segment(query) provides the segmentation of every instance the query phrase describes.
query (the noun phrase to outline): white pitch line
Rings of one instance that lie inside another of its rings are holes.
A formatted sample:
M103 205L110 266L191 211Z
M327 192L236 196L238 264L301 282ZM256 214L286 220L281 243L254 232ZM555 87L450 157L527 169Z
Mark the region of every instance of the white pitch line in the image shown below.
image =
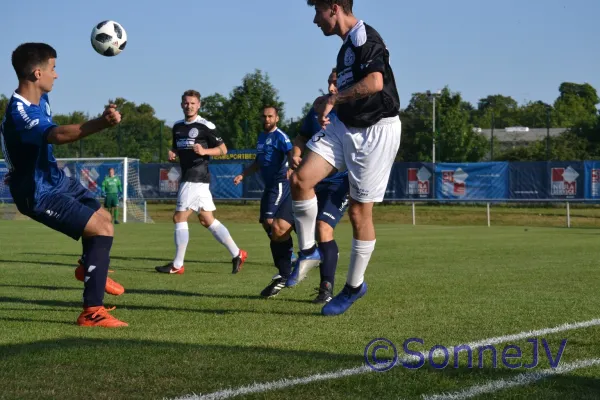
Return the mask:
M431 395L423 395L423 400L461 400L466 399L484 394L494 393L503 390L515 387L528 385L551 376L568 373L578 369L586 368L591 366L600 365L600 358L576 361L576 362L561 365L554 369L551 368L535 372L530 372L522 373L510 379L503 379L492 381L482 385L476 385L464 390L452 393Z
M232 389L227 389L202 395L191 394L181 397L176 398L173 400L220 400L227 399L242 395L266 392L320 381L336 379L367 373L374 372L369 366L364 366L308 376L303 378L285 379L262 383L256 383ZM519 333L485 339L467 344L472 348L476 348L488 345L499 344L550 334L600 325L600 319L592 319L594 320L572 323L567 323L551 328L527 331ZM396 365L400 365L404 362L419 361L417 356L408 356L399 358ZM439 357L444 355L443 351L438 350L433 353L433 357ZM448 351L453 353L453 348L449 348Z

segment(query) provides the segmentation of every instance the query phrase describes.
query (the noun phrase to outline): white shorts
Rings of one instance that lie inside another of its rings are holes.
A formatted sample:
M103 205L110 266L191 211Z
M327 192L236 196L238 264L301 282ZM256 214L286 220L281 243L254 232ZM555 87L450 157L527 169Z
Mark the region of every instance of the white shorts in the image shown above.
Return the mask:
M365 128L346 127L344 123L336 118L332 118L330 125L313 136L307 144L308 148L322 157L339 171L348 170L351 198L362 203L377 202L382 202L385 194L393 164L400 146L401 132L401 123L399 117L383 118L375 125Z
M191 209L197 213L202 210L207 211L212 211L216 210L208 183L192 182L183 182L180 186L178 194L176 211L186 211Z

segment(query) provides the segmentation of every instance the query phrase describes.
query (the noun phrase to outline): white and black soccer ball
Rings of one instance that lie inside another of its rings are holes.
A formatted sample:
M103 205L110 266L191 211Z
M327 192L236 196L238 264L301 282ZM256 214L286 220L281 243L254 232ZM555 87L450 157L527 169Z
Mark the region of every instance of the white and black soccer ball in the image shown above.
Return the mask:
M117 22L111 20L107 20L99 23L93 28L91 36L91 42L92 46L96 52L104 56L111 57L117 55L123 51L127 43L127 34L123 27Z

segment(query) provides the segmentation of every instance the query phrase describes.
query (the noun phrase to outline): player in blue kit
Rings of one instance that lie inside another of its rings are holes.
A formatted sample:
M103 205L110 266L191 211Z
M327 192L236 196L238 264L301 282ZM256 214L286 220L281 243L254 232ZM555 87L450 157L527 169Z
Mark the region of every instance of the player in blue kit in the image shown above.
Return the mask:
M288 157L292 149L292 144L288 136L276 126L279 120L277 107L268 106L263 109L262 115L264 132L259 134L257 145L257 155L254 162L239 175L234 178L234 184L238 185L246 177L259 171L266 187L261 200L259 220L271 240L270 245L274 262L279 271L268 286L261 292L261 296L269 298L277 295L285 286L292 270L291 259L293 251L293 240L291 236L294 220L292 213L291 195L288 177L291 171L288 166Z
M315 188L318 206L318 212L316 220L318 248L317 256L320 263L320 281L319 292L313 303L326 303L332 300L335 274L338 260L339 249L334 238L334 229L343 216L349 205L349 190L348 171L337 172L321 181ZM289 162L292 169L296 169L302 161L301 157L306 148L306 143L310 140L317 143L321 138L322 128L318 120L318 116L313 107L304 119L299 135L294 140L294 146ZM311 258L306 258L297 263L287 284L288 288L294 286L305 278L311 266L316 263L305 262ZM328 79L328 90L331 95L337 93L337 74L334 67ZM337 118L334 109L327 115L331 119Z
M112 218L91 193L76 180L66 176L56 163L52 145L71 143L119 123L122 118L114 105L108 106L100 117L81 124L58 126L53 121L47 93L51 91L58 76L55 70L57 54L54 48L44 43L24 43L15 49L12 55L12 63L19 81L18 87L10 99L0 129L0 141L9 173L9 186L12 197L19 211L26 216L76 240L82 239L83 252L80 266L76 270L76 277L84 282L83 309L76 322L81 326L119 327L128 325L109 314L103 303L104 292L117 295L123 293L123 287L107 277L113 237Z

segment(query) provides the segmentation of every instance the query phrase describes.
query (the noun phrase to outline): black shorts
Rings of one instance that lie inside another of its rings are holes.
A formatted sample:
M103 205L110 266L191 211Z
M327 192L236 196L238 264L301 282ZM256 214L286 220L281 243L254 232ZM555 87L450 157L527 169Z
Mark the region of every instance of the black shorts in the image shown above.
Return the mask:
M20 212L25 215L45 225L54 230L62 233L76 240L79 240L88 222L94 213L101 208L100 202L78 181L72 178L68 178L65 188L44 193L35 200L30 197L20 196L16 192L13 196L15 202Z

